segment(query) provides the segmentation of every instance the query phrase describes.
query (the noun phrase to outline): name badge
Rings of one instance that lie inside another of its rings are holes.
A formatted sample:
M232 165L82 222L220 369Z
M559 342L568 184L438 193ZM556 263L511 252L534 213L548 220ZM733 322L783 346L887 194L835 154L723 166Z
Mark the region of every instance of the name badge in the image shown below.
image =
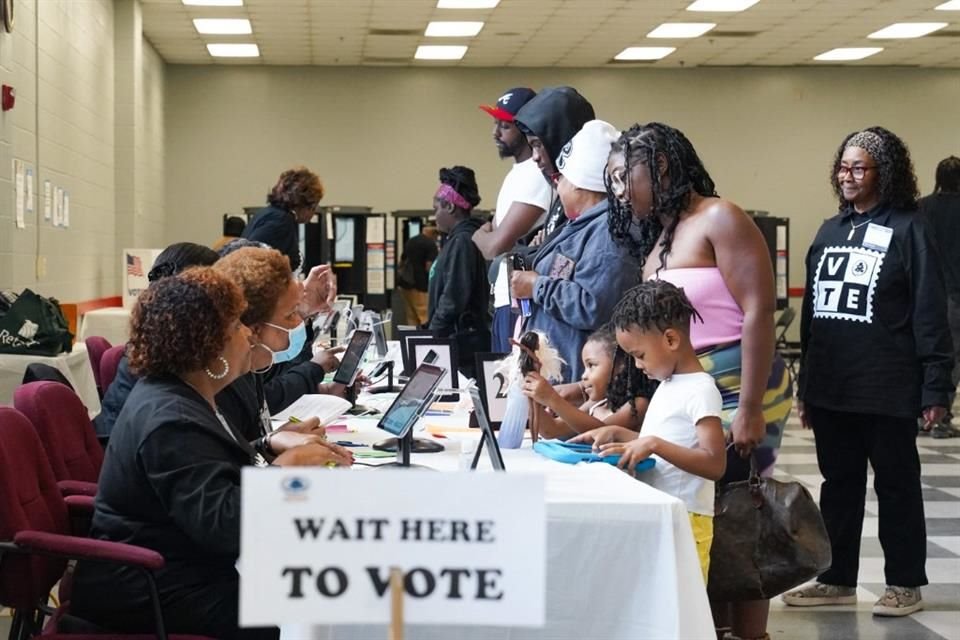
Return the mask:
M881 225L870 223L867 228L862 243L863 247L879 251L886 252L892 239L893 232L892 228Z

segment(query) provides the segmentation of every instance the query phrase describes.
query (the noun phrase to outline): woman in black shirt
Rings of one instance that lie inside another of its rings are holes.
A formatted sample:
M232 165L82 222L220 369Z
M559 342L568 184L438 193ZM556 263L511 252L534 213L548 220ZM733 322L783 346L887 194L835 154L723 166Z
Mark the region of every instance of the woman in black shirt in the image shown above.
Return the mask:
M219 411L215 399L218 393L251 368L251 331L239 319L246 305L238 286L209 267L200 267L154 282L139 298L132 315L129 357L131 369L141 377L123 406L110 439L99 481L90 537L142 546L164 555L165 567L154 573L168 631L222 638L276 638L277 629L238 629L238 574L236 569L240 540L240 479L242 467L253 464L257 453ZM154 620L144 577L131 567L80 561L74 579L71 613L110 630L134 633L152 631ZM308 444L288 449L273 462L279 465L350 463L323 444Z
M917 415L922 414L927 429L944 418L951 382L952 353L942 275L923 218L917 214L918 191L909 152L900 138L878 126L847 135L836 153L830 180L840 203L840 212L822 225L806 257L807 283L801 319L802 362L799 377L799 413L803 425L814 430L819 468L824 478L819 501L832 544L832 567L813 584L784 595L784 602L797 607L855 603L860 541L864 513L868 460L873 467L879 510L879 536L885 557L886 592L873 607L874 615L905 616L923 608L919 587L925 584L926 534L920 479L920 463L915 441Z

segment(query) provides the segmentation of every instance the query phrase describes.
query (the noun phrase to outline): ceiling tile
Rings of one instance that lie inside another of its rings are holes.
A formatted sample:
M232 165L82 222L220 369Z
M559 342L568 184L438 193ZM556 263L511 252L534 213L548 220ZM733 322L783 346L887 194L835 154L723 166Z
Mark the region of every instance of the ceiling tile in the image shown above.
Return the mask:
M649 44L645 34L664 21L696 21L702 18L685 10L690 0L504 0L492 10L458 11L436 9L436 0L246 0L243 7L186 7L178 0L141 0L144 32L163 58L170 62L197 64L287 64L356 65L368 58L408 57L424 39L422 31L430 20L483 20L486 25L476 38L450 39L451 43L469 44L470 50L462 61L428 63L437 66L518 66L569 67L604 66L624 46ZM960 16L934 11L932 3L910 0L764 0L744 12L703 14L702 19L718 23L714 31L699 39L669 41L678 52L650 66L667 67L706 65L811 65L813 55L834 47L872 44L865 35L896 21L951 21L947 31L960 31ZM262 54L259 60L228 61L214 60L205 52L205 43L231 40L196 34L191 19L199 17L249 17ZM850 64L929 66L960 68L960 39L937 37L884 42L884 53ZM370 36L370 28L418 31L416 36ZM722 32L757 32L752 37L723 37Z

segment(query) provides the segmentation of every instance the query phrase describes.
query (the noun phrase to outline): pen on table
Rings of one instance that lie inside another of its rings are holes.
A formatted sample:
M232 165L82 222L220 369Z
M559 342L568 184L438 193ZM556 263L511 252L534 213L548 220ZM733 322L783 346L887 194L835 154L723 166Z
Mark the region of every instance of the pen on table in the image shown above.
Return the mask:
M334 444L345 447L363 447L368 446L367 444L343 440L339 441L335 441Z

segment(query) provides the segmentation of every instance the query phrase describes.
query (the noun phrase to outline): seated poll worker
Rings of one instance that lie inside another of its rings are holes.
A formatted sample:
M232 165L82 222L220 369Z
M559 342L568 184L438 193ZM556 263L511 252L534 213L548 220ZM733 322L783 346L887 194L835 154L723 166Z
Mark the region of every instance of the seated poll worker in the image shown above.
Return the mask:
M266 393L265 374L275 366L292 360L302 351L306 340L305 324L298 310L301 302L300 284L295 278L284 255L277 250L247 247L231 252L219 260L213 268L239 286L248 305L240 318L252 333L251 371L238 379L218 395L216 402L229 421L246 436L259 438L257 445L263 455L268 459L299 443L304 436L311 433L322 436L323 432L316 417L300 416L302 422L288 424L273 432L270 423L271 406ZM290 386L298 385L296 398L307 393L327 393L344 397L347 387L337 383L317 383L312 380L300 385L299 380L310 379L306 376L294 379ZM291 378L295 370L314 363L302 363L273 379L281 384Z
M246 305L239 288L224 275L206 266L159 280L141 294L132 313L129 355L131 370L141 377L120 413L101 468L90 537L150 548L164 556L165 566L154 573L168 631L220 638L277 638L277 629L238 629L238 560L240 536L240 484L242 467L253 464L257 454L217 408L216 395L250 369L252 352L251 330L240 321ZM76 569L71 613L112 632L144 633L153 631L154 619L144 577L135 569L125 566L81 561ZM275 465L350 465L350 458L325 444L313 443L291 448L275 459Z
M147 276L148 282L152 284L162 278L174 275L190 267L197 266L208 266L214 264L218 258L217 252L205 246L189 242L181 242L169 245L157 257ZM119 361L115 378L108 388L104 390L100 413L92 420L98 439L104 443L108 440L120 411L138 379L129 369L128 357L126 353Z
M299 330L296 338L301 350L296 353L284 353L283 358L275 360L273 367L268 360L264 366L258 366L255 357L254 370L266 369L261 376L264 396L271 413L275 413L284 409L305 394L324 392L320 387L326 374L336 370L340 363L335 356L342 348L320 349L314 354L309 333L309 319L319 312L329 311L336 296L336 284L334 275L328 265L320 265L312 268L302 284L302 296L297 307L297 313L304 322L303 330ZM242 248L272 249L268 244L240 238L229 243L219 252L221 260ZM241 272L248 274L243 280L248 283L258 273L256 265L247 261L247 266L241 270L234 270L233 278ZM286 350L286 344L270 341L274 351ZM245 292L249 289L242 281L234 279ZM262 310L255 313L260 316L267 311ZM253 304L246 294L248 304ZM301 332L305 339L301 341Z
M612 125L600 120L593 120L586 123L561 151L556 163L560 173L557 191L569 222L555 234L547 238L538 250L530 271L514 271L511 280L511 293L515 299L530 299L531 314L524 329L544 332L565 361L561 380L565 383L579 381L583 373L581 351L589 336L608 321L619 298L636 280L637 263L627 249L616 244L610 235L607 222L608 204L604 182L604 174L612 143L616 141L619 133Z
M305 393L316 393L318 384L322 382L325 372L335 370L338 364L333 351L319 351L310 361L298 362L268 377L264 383L264 393L270 410L275 413L284 409ZM218 260L218 254L206 247L192 243L176 243L166 248L158 257L148 275L148 280L151 284L165 277L174 275L191 266L210 266ZM103 400L101 413L93 420L98 438L103 442L108 440L118 416L138 378L129 369L128 358L125 354L119 362L116 377L106 392ZM304 289L298 312L306 317L328 308L336 290L335 283L329 268L325 265L312 269L303 285ZM221 255L226 255L243 246L260 246L260 244L238 238L221 250ZM252 439L262 436L258 431L248 433L243 426L256 421L245 421L240 423L241 431Z

